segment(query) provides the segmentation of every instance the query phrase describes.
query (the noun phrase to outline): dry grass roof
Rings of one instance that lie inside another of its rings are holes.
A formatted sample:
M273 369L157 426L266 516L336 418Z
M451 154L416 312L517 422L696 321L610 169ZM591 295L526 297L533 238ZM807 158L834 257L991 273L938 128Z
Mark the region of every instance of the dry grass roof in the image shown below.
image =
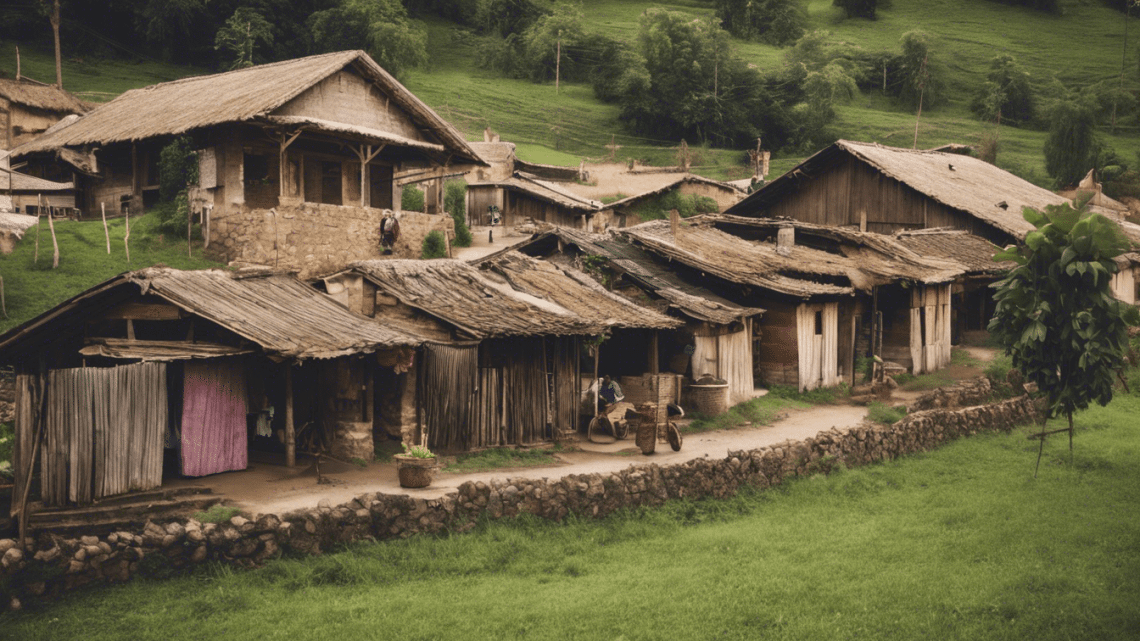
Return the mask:
M937 151L902 149L877 144L840 140L809 158L792 170L767 184L725 212L750 216L760 213L771 203L800 188L803 179L817 177L846 156L853 157L884 174L945 205L979 219L1004 232L1020 238L1034 228L1021 216L1022 208L1027 206L1040 210L1047 206L1069 202L1066 198L1031 183L991 164L971 156Z
M726 325L748 317L764 313L765 309L739 305L683 278L652 254L633 244L627 238L611 233L599 234L565 228L555 228L549 231L537 234L530 240L513 246L526 251L532 251L548 244L552 246L558 243L575 246L585 255L599 256L605 259L610 267L642 289L664 300L668 307L696 320ZM494 260L500 253L486 257L480 261Z
M568 335L592 335L602 333L607 327L604 323L584 318L560 305L515 290L506 283L497 283L467 262L451 259L418 260L410 259L360 261L350 264L349 269L363 275L382 291L394 297L404 304L422 311L443 321L478 339L513 336Z
M900 243L921 255L949 259L961 264L969 275L995 275L1006 271L1015 265L1011 262L998 263L993 261L993 256L1000 248L989 241L962 230L939 229L917 230L897 233L894 238Z
M606 204L603 208L615 210L632 205L645 199L663 194L683 184L690 183L702 184L712 186L742 197L746 193L735 184L719 181L692 174L681 174L674 179L656 188Z
M655 329L668 329L682 326L682 322L636 304L607 290L587 275L575 269L560 267L551 262L535 259L515 251L509 251L479 263L481 269L500 275L516 290L554 303L569 310L581 317L611 327Z
M14 103L39 110L59 113L82 114L91 110L91 105L81 100L72 94L53 85L48 85L24 78L17 80L0 78L0 97Z
M585 198L551 182L540 180L532 175L522 172L516 172L511 178L495 183L489 183L551 203L567 209L573 210L585 214L596 212L604 205L599 201Z
M0 336L0 355L22 348L21 342L27 340L35 344L50 343L63 327L70 325L74 332L91 316L134 296L150 294L166 300L188 312L210 321L259 346L270 355L282 358L321 359L374 351L384 348L419 345L422 341L416 337L384 327L362 315L351 312L327 296L290 275L266 272L244 276L221 270L186 271L160 267L153 267L123 274L68 300L38 317Z
M55 192L73 190L75 185L71 182L61 183L27 175L16 171L0 168L0 192L5 192L9 190L27 192Z
M68 126L17 148L17 153L23 154L69 146L96 145L139 140L166 135L179 135L199 128L237 122L247 122L272 115L275 110L327 77L347 67L351 67L383 90L422 127L438 138L447 149L461 157L480 162L477 156L459 132L362 51L344 51L267 64L216 74L182 79L128 91Z

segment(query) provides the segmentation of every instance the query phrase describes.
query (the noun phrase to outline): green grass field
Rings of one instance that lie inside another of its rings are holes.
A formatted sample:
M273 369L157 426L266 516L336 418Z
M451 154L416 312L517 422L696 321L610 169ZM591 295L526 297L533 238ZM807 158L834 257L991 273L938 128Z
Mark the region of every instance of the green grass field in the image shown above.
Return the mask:
M168 581L144 581L78 593L41 609L0 615L0 638L21 639L362 639L963 639L1134 639L1140 637L1140 532L1135 525L1140 502L1140 398L1129 396L1079 415L1073 465L1063 435L1048 441L1040 478L1032 478L1037 445L1024 437L1029 430L960 440L938 450L887 463L794 481L767 492L747 492L726 501L674 501L659 509L631 511L602 521L573 520L560 525L531 518L483 525L471 534L358 545L316 558L280 560L252 573L218 569Z

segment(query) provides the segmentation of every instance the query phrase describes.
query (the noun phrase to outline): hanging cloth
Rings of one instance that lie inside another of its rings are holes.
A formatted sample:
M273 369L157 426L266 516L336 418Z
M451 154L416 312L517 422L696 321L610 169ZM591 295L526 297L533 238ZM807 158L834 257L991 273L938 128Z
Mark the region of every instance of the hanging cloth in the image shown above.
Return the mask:
M182 473L187 476L202 476L221 472L245 469L248 465L246 435L246 396L242 363L233 359L211 359L207 361L191 361L186 363L184 371L184 391L182 421Z

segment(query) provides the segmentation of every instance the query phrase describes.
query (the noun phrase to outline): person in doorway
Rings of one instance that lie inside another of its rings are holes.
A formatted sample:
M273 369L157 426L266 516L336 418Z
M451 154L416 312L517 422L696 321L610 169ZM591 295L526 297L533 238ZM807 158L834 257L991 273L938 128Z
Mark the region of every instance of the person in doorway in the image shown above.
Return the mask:
M622 401L624 398L620 385L608 375L603 377L599 390L599 395L602 401L606 405L610 405Z

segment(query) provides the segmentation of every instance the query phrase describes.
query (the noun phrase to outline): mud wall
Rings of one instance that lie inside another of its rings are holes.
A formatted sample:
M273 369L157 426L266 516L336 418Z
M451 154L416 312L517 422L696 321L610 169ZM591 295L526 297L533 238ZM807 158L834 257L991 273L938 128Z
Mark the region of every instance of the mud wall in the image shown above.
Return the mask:
M338 545L367 538L388 539L441 532L471 530L483 513L494 520L529 513L558 521L572 513L600 518L624 508L659 505L673 498L729 497L745 486L765 488L790 478L828 472L837 465L860 466L935 448L953 439L985 432L1004 432L1034 419L1034 407L1026 396L989 405L915 412L892 426L866 425L840 430L835 428L803 441L790 441L754 450L731 452L723 459L698 459L674 466L642 465L607 474L571 475L557 480L516 478L462 484L455 493L433 500L371 492L336 507L323 500L315 509L249 519L239 516L220 524L204 524L191 519L163 524L148 522L141 531L69 538L41 535L22 544L10 539L0 540L0 608L20 606L21 600L50 597L89 584L123 582L138 574L157 575L211 560L252 568L283 554L316 554Z

